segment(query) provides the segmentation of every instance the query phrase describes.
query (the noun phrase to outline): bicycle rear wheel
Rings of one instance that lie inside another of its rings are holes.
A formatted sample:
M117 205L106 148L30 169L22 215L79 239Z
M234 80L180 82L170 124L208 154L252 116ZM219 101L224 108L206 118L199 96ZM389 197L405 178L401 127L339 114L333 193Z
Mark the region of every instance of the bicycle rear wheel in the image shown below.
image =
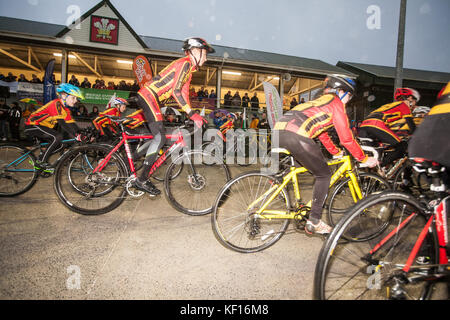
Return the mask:
M175 209L185 214L192 215L203 215L211 213L215 197L222 186L231 178L229 169L222 159L216 159L212 161L214 157L204 151L192 150L183 153L171 163L166 172L164 183L165 194L168 201Z
M69 151L61 158L55 170L54 183L54 187L60 201L71 210L78 213L86 215L94 215L103 214L111 211L120 205L125 199L126 194L125 181L129 175L127 167L121 157L114 153L111 158L105 166L100 172L93 173L93 171L109 152L109 148L98 145L90 145L76 148Z
M20 195L31 189L38 179L38 172L35 168L35 156L25 148L21 146L13 144L0 145L0 197Z
M387 191L382 193L373 195L359 202L338 224L322 247L316 266L314 281L314 297L318 299L371 300L392 298L400 293L407 299L430 299L433 283L424 281L415 283L412 278L432 273L433 269L422 266L424 268L413 268L406 274L402 270L420 233L424 229L428 218L418 201L409 194L393 191ZM436 238L430 232L417 255L430 257L430 264L437 263L437 252L438 246ZM379 227L369 219L365 219L364 214L382 214L387 211L391 211L392 219L388 227L380 234L374 235L373 230ZM396 283L399 274L406 283Z
M356 203L352 195L350 188L353 188L353 184L350 178L347 178L339 183L333 190L327 208L328 217L330 225L335 226L339 221L348 211ZM362 194L362 199L373 193L391 189L389 182L376 174L368 173L358 173L358 181ZM383 226L389 218L389 217L379 217L384 219L378 222Z
M257 215L256 212L274 192L267 193L277 182L272 176L263 174L258 171L241 174L226 184L219 193L215 202L212 215L212 228L216 237L222 245L229 249L243 253L249 253L261 251L269 247L279 240L286 230L289 224L289 219L275 219L263 218ZM277 197L268 205L267 210L276 210L282 213L288 214L290 206L289 198L286 190L283 189Z

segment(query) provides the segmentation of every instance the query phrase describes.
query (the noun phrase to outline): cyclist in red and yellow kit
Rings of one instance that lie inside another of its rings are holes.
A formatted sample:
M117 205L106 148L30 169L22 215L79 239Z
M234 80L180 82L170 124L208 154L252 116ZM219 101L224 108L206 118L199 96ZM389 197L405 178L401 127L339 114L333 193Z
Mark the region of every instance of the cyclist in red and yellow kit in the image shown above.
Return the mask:
M61 142L63 138L62 134L54 129L56 125L60 126L62 130L67 132L73 138L81 139L78 133L79 129L71 115L70 110L66 107L72 107L76 104L78 99L84 100L83 95L78 87L64 83L57 88L58 98L51 101L42 107L30 114L25 123L25 133L32 137L36 137L45 141L49 141L49 145L46 150L37 161L37 164L40 168L47 169L53 168L48 162L49 156L63 147Z
M331 232L331 227L321 220L322 211L327 195L331 178L331 172L323 155L320 147L313 139L317 137L331 154L337 156L342 155L343 151L333 143L326 131L334 127L341 143L357 160L371 167L377 165L377 159L367 156L356 141L351 131L345 109L345 105L352 97L355 91L355 82L351 79L338 76L328 76L325 82L324 95L312 101L298 105L283 115L275 125L274 129L279 131L279 146L288 149L296 160L309 170L315 177L313 192L313 199L309 219L305 227L307 233L327 234Z
M208 53L214 53L215 51L206 41L200 38L190 38L185 40L182 48L186 56L171 63L150 81L148 82L138 91L137 104L143 111L148 123L149 129L154 137L147 151L141 175L135 180L134 185L136 188L154 195L160 194L160 191L148 180L149 176L149 172L157 157L159 151L165 143L166 138L163 122L164 118L161 112L161 101L173 96L175 100L194 122L197 127L201 128L203 124L207 121L191 108L189 100L189 88L192 77L192 73L196 71L206 62Z
M402 136L407 135L411 135L415 129L415 125L411 111L420 99L420 95L416 90L408 88L398 88L395 92L394 97L397 101L383 106L371 112L361 124L360 127L359 136L371 138L379 142L389 143L395 150L387 154L381 164L382 167L402 157L408 147L406 141L402 141Z
M126 110L128 103L125 99L119 97L115 97L110 103L110 107L104 111L99 113L99 115L92 121L95 128L99 131L101 136L107 135L111 139L113 138L113 134L117 133L117 129L111 120L107 116L120 117Z

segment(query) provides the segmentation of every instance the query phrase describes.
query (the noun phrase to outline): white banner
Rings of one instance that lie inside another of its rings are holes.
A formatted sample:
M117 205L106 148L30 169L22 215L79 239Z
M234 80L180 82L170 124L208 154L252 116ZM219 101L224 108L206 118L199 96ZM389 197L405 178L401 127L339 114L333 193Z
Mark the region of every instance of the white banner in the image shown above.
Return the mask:
M273 129L275 123L282 117L283 113L282 104L281 99L276 88L271 84L267 82L263 82L264 89L266 100L267 116L270 127Z

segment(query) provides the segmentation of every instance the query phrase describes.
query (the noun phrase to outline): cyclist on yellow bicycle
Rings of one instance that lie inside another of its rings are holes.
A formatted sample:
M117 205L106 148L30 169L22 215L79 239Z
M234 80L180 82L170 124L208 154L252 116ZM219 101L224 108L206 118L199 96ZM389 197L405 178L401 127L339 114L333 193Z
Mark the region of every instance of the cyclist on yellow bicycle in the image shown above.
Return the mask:
M332 155L339 156L343 154L342 150L335 146L326 131L335 127L341 143L357 160L364 163L369 167L374 167L377 163L377 159L366 155L354 138L349 123L344 107L354 94L356 85L352 79L339 76L328 76L324 83L324 95L313 101L298 105L283 115L275 125L274 130L279 130L279 146L287 149L292 153L293 157L313 174L315 178L310 216L305 228L307 234L326 234L331 232L331 227L321 220L323 206L326 199L332 174L323 155L320 147L313 139L317 137Z

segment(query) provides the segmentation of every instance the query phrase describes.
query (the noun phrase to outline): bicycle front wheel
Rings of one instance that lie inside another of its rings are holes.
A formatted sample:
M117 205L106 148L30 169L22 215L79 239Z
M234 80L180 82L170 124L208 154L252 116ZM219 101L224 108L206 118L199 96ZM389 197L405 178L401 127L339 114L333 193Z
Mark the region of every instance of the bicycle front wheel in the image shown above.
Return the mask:
M327 209L328 217L330 225L335 226L339 221L357 201L362 200L357 198L356 193L351 191L355 189L350 178L347 178L341 182L333 189ZM363 199L373 193L391 189L389 182L376 174L368 173L361 173L357 175L360 191L361 189ZM383 225L386 223L385 219L389 219L389 217L382 217L384 221L378 221Z
M10 196L14 196L22 194L31 189L38 179L38 172L35 168L35 156L24 147L12 144L0 145L0 197Z
M263 174L258 171L241 174L226 184L219 193L215 202L212 215L212 228L216 237L222 245L229 249L243 253L249 253L261 251L269 247L278 241L286 230L289 224L289 220L281 217L289 213L290 204L288 194L284 188L267 206L266 211L270 210L273 214L277 213L278 217L271 219L269 212L263 216L255 214L267 200L274 194L277 184L276 180L272 176Z
M203 215L211 213L214 200L219 190L231 177L229 169L222 159L216 158L205 152L197 150L191 150L193 151L183 152L178 158L173 161L167 169L164 182L164 188L166 197L169 203L177 210L185 214L192 215Z
M115 153L100 172L93 173L93 171L110 151L107 147L96 145L89 145L76 148L69 151L61 158L55 170L54 181L54 187L60 201L71 210L78 213L86 215L94 215L103 214L111 211L117 207L124 201L126 194L126 190L124 187L125 181L128 176L128 170L122 158Z
M432 273L434 269L421 266L413 265L409 272L402 271L419 236L427 223L428 218L418 201L409 194L393 191L388 191L373 195L359 202L338 224L322 247L316 266L314 281L314 295L315 299L350 300L362 300L391 299L401 297L405 299L429 299L431 294L432 283L425 281L415 282L414 278ZM429 232L417 256L428 257L430 266L437 262L437 239ZM374 224L372 220L363 218L366 214L376 215L380 214L384 215L388 210L392 216L391 223L381 234L374 235L378 225Z

